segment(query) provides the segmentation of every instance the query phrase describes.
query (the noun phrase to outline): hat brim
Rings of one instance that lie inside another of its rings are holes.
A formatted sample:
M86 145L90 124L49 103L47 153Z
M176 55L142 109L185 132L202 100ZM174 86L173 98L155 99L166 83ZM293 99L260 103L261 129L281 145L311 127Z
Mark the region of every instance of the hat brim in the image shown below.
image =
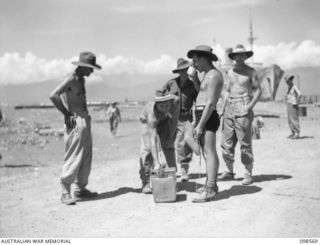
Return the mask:
M97 65L93 65L81 62L75 61L74 62L70 62L73 64L78 66L87 67L100 70L101 68L102 67L96 64Z
M294 79L295 76L294 75L290 75L290 76L284 78L286 82L287 81Z
M178 73L179 71L188 69L191 65L193 63L189 62L188 63L180 67L173 70L171 71L174 73Z
M246 54L247 57L245 58L247 59L251 57L252 55L253 57L253 51L245 51L241 52L232 52L228 54L228 57L233 60L234 60L234 56L238 54Z
M208 56L210 58L211 58L212 61L218 61L218 58L214 53L206 51L200 50L190 50L189 52L188 50L187 56L188 58L192 58L194 54L204 54Z
M167 95L158 97L157 95L154 99L154 102L164 102L169 101L174 99L174 95L170 94Z

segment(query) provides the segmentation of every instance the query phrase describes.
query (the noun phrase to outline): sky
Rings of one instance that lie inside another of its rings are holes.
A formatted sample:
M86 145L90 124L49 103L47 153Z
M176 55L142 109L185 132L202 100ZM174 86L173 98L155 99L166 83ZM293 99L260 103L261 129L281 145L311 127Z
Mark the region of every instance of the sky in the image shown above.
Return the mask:
M250 15L253 23L253 36L257 38L253 47L255 62L260 62L266 65L277 64L284 69L290 69L296 67L320 67L320 1L316 0L0 0L0 85L9 84L17 84L44 81L61 77L73 69L71 61L77 60L80 51L93 51L97 56L97 62L104 68L95 74L94 80L102 80L105 75L126 73L133 74L168 74L176 67L176 60L180 57L186 57L187 51L200 44L211 45L223 64L225 49L241 43L250 48L248 41Z

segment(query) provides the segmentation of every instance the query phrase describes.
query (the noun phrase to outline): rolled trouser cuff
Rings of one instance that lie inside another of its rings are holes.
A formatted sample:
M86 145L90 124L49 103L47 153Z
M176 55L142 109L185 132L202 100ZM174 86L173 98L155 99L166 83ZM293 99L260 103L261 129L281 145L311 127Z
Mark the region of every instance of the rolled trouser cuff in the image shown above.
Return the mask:
M60 183L62 194L70 194L71 188L71 184L69 184L62 181L64 180L60 179Z
M189 167L189 163L181 163L181 173L188 173Z

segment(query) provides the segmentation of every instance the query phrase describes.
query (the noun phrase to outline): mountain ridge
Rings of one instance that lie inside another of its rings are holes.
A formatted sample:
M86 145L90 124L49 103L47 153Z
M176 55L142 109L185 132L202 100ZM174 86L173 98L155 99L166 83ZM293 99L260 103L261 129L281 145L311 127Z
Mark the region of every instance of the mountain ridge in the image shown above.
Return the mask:
M90 81L89 77L86 82L87 96L88 101L110 101L139 100L148 100L153 98L156 89L160 88L169 80L175 77L175 74L161 75L155 75L118 74L103 77L103 81L99 82ZM54 79L46 81L17 85L4 85L0 86L0 103L15 104L50 103L49 96L50 92L63 80ZM320 67L300 67L289 70L285 70L286 74L299 75L299 83L295 79L295 84L299 85L303 95L320 95ZM286 92L287 87L285 83L281 80L276 98L282 98Z

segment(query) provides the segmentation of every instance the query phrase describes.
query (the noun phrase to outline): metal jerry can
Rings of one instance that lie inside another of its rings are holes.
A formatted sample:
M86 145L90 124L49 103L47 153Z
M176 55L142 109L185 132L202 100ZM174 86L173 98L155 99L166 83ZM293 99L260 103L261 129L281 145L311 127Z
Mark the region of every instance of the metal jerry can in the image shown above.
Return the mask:
M175 202L176 200L176 169L174 168L166 168L162 170L157 172L153 172L151 175L151 181L152 189L154 200L157 203L170 202Z

